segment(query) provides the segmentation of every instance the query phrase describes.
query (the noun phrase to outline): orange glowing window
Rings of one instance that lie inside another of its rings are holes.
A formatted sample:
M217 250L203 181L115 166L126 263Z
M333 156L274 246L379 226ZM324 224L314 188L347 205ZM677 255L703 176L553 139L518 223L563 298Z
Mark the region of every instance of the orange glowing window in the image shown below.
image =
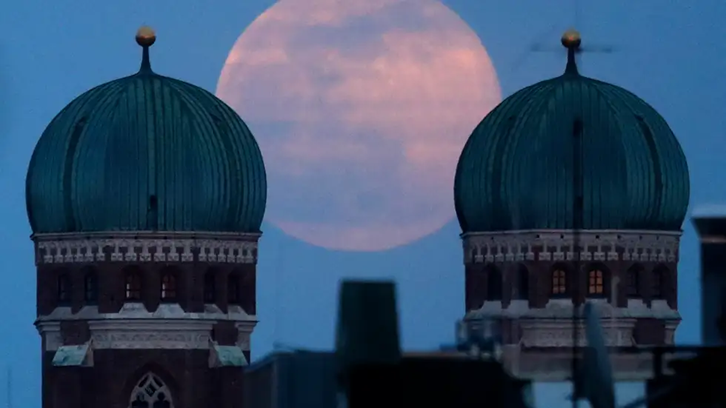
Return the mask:
M588 276L588 294L593 295L602 295L604 292L604 284L603 273L600 269L590 270Z
M552 295L562 295L566 294L567 290L566 274L564 270L557 269L552 272Z

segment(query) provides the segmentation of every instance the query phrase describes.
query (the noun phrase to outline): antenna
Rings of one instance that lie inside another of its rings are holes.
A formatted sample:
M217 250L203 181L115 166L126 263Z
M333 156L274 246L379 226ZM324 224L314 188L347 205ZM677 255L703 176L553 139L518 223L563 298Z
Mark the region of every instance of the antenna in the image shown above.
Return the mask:
M618 295L618 287L620 282L620 278L618 276L614 276L611 282L611 305L614 305L612 309L617 309ZM611 313L610 326L610 332L615 334L616 324L616 320L617 318L615 312ZM620 344L615 344L618 345Z
M281 241L280 243L279 241L277 249L277 256L275 264L275 272L274 307L273 330L272 336L273 340L273 351L288 348L282 344L278 336L279 323L280 319L280 301L281 287L283 283L282 274L282 270L284 267L284 249Z
M8 365L7 370L7 389L6 393L7 403L7 408L12 408L12 369L11 365Z
M584 181L582 176L583 148L583 142L582 138L583 128L583 124L581 119L577 118L573 121L572 133L573 139L572 159L573 171L573 217L572 221L573 235L572 249L574 260L574 272L571 280L572 282L571 289L573 313L572 320L572 352L571 371L573 379L573 395L579 395L578 384L578 341L579 309L578 300L580 289L581 262L580 261L580 236L584 221ZM578 408L579 404L579 398L572 398L572 408Z
M535 52L547 52L552 53L561 51L559 47L549 45L550 43L549 39L557 26L553 25L544 36L543 33L537 35L533 43L526 52L515 60L512 70L517 71L523 64L530 53ZM585 46L578 46L574 52L578 55L584 52L593 53L612 53L614 48L607 45L600 45L589 43ZM572 6L574 17L574 21L572 27L579 27L582 21L581 14L581 3L577 0L573 0ZM567 32L575 33L579 38L579 33L574 28L570 28ZM578 65L582 67L581 61L578 61Z
M721 368L723 356L722 340L720 337L717 314L720 313L719 302L721 296L719 285L723 279L721 268L713 269L713 265L719 266L723 264L726 235L726 217L694 216L694 222L701 242L702 280L705 290L704 297L710 296L713 301L702 304L702 312L704 316L704 341L713 347L700 348L695 358L671 362L671 367L677 373L668 384L619 408L636 408L649 405L667 398L672 398L671 405L685 405L684 399L688 398L688 404L704 405L703 399L709 401L705 405L723 406L717 387L721 386L723 373L716 374L712 373ZM595 308L588 301L584 311L588 347L583 361L581 375L583 387L578 395L573 395L573 399L581 397L587 398L593 408L614 408L614 387L612 369L600 325L600 319ZM679 351L670 347L662 350L653 349L657 359L662 359L662 352ZM656 363L656 380L661 371L660 363ZM614 298L617 298L616 280L613 287ZM716 281L709 280L707 276L712 274ZM693 350L685 347L682 351ZM717 289L709 291L712 286ZM700 401L694 402L698 397Z
M582 386L581 395L588 399L592 408L615 408L615 401L613 377L611 364L608 355L600 322L600 315L592 303L586 302L584 309L585 331L588 344L585 355Z

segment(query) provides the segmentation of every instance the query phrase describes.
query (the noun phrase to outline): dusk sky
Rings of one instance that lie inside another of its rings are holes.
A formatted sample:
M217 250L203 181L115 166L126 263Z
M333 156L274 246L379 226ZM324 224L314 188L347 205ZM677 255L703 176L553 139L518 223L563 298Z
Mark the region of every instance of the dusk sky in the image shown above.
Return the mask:
M151 50L152 66L157 73L185 80L215 93L225 61L243 31L275 2L264 0L198 2L144 1L105 2L82 0L67 2L28 0L4 3L0 23L5 33L0 42L0 255L4 284L0 305L6 316L2 325L0 368L13 367L15 406L40 406L40 338L35 329L35 272L30 230L25 211L24 181L32 150L48 122L75 97L98 84L137 72L141 51L132 37L143 23L156 29L158 40ZM726 180L721 173L726 149L726 89L724 83L726 44L726 2L715 0L687 1L639 0L586 1L576 14L572 1L509 0L502 2L479 0L447 0L442 2L465 21L478 36L494 64L503 98L529 84L563 73L566 55L558 41L563 31L576 23L585 45L611 46L615 53L584 53L579 61L582 74L624 87L643 98L663 115L677 136L688 158L691 181L691 207L708 203L726 203ZM252 340L253 359L267 355L276 344L297 348L330 349L333 344L338 282L344 277L387 277L397 281L403 345L407 349L432 349L453 340L454 321L464 313L464 275L458 227L451 204L450 213L440 216L442 228L424 227L434 232L409 244L379 252L349 252L324 249L293 238L267 221L263 226L258 273L258 324ZM679 269L679 309L683 319L675 337L679 344L697 343L700 339L698 258L696 234L689 220L685 221ZM545 407L565 406L566 386L537 386L537 405ZM336 226L338 213L311 204L318 223ZM426 198L438 203L454 202L452 188L426 190ZM620 388L619 400L626 401L643 391L639 384ZM370 30L364 23L351 27L350 38L364 38ZM375 209L383 214L396 215L396 203L387 201ZM476 122L462 135L440 135L463 144ZM280 189L305 189L308 185L276 185ZM552 51L529 52L534 44ZM402 0L415 10L418 0ZM407 15L401 15L401 25L408 24ZM381 144L380 155L387 154L386 145ZM312 180L309 189L321 187ZM0 396L4 402L4 377ZM377 172L369 177L387 177ZM296 86L279 82L278 87Z

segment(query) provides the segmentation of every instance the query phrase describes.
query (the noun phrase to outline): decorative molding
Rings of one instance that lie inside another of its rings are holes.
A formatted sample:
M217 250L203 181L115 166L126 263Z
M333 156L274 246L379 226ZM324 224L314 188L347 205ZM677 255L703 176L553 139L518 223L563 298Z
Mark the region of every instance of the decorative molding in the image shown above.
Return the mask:
M208 350L211 339L212 322L188 321L184 322L170 321L138 321L129 320L125 321L92 321L88 322L94 349L199 349Z
M665 344L667 345L671 345L675 344L675 333L680 322L681 321L668 321L665 325Z
M521 345L525 347L573 347L573 324L571 321L553 320L541 320L537 321L527 320L523 320L520 324L522 331L522 336ZM602 324L603 334L605 345L611 347L630 347L635 345L633 338L633 331L635 327L635 319L617 320L603 319ZM578 324L578 330L577 345L585 347L587 343L585 332L585 328L583 324Z
M239 322L234 325L238 331L238 337L235 344L243 350L248 352L251 348L251 336L255 326L257 322Z
M556 382L567 381L572 377L571 366L572 351L566 350L555 352L525 351L516 346L504 346L504 356L505 366L518 378L533 380L539 382ZM653 378L653 356L648 353L611 353L610 358L613 369L613 373L615 381L642 381ZM664 357L665 363L663 367L667 367L669 361L675 358L682 358L686 355L668 356Z
M583 315L584 305L579 305L575 311L571 299L552 299L542 308L530 308L527 301L513 301L505 309L500 301L488 301L479 309L468 312L465 318L476 326L480 321L495 320L503 320L517 321L522 332L521 345L525 347L572 347L573 324L572 320L573 314ZM673 344L675 331L680 322L681 318L677 310L671 309L665 301L653 301L650 308L640 299L629 300L627 308L614 307L605 299L594 299L588 301L594 304L600 314L606 345L610 346L625 347L634 346L633 333L638 319L657 319L665 322L665 344ZM586 345L584 325L578 324L578 344Z
M103 262L131 262L135 263L158 262L211 262L241 264L256 264L259 234L205 233L145 232L104 232L98 233L38 234L32 236L35 246L36 265L43 264L57 264Z
M240 307L231 307L229 313L222 313L215 305L207 305L204 313L185 313L178 304L163 304L153 313L147 311L141 303L126 303L118 313L99 314L96 306L88 306L73 314L69 307L57 308L49 315L39 317L35 324L44 342L44 350L55 351L64 344L60 326L62 321L87 321L94 349L209 349L212 330L215 324L221 321L233 321L238 331L237 345L244 350L250 350L250 337L257 323L255 316L248 316Z
M576 253L573 249L575 235L572 230L524 230L518 231L475 233L462 234L465 263L532 261L559 261L579 259L585 261L608 261L677 262L681 231L640 231L594 230L582 231L579 235L580 246L587 249Z
M544 308L530 308L527 301L513 300L505 309L500 301L486 301L480 309L472 310L467 313L466 318L472 320L490 318L519 319L571 319L573 315L573 305L571 299L550 299ZM650 318L665 320L676 327L682 318L678 311L669 307L666 301L653 301L649 308L641 299L632 299L628 301L628 306L624 308L614 307L605 299L592 299L588 301L596 305L601 317L605 319L627 319ZM578 313L582 315L585 305L578 305Z
M256 316L247 314L240 306L230 306L227 313L222 312L216 305L206 304L204 312L199 313L193 312L185 312L179 304L160 304L156 311L148 312L142 303L125 303L117 313L98 313L98 306L86 306L74 314L70 307L57 307L50 314L39 316L36 321L36 325L45 322L51 322L85 320L125 320L129 319L160 320L205 321L232 321L254 326L257 322Z
M60 329L60 322L39 322L41 323L36 323L36 327L41 337L43 345L43 349L46 351L55 351L63 345L63 340Z

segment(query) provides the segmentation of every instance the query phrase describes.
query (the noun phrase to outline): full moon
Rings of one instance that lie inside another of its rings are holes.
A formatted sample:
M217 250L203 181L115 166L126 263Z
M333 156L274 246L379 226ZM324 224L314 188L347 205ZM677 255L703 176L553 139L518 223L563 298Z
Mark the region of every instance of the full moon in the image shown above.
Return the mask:
M295 238L333 250L380 251L406 244L435 232L454 218L453 180L458 157L469 135L481 119L502 100L495 69L479 38L458 15L436 0L281 0L258 17L238 38L225 63L215 93L239 113L256 137L264 157L268 176L267 220Z

